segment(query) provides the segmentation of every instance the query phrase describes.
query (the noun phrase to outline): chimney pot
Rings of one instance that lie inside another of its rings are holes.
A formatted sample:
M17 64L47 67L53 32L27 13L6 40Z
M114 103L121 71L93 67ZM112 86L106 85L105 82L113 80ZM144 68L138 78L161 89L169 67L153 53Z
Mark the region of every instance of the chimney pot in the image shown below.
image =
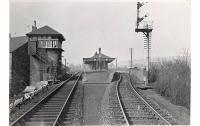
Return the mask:
M34 25L36 28L36 20L34 20Z
M101 54L101 48L99 48L99 54Z
M32 27L32 31L33 31L37 30L36 21L34 19L34 25Z

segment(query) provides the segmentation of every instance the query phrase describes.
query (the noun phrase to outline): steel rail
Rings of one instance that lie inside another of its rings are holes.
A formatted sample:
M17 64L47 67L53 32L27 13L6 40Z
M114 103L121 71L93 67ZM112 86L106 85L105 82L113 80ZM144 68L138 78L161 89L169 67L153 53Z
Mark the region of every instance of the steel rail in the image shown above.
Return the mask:
M13 126L17 124L19 122L27 115L30 113L37 107L44 102L55 93L57 92L55 91L57 91L67 82L74 76L77 74L77 73L73 75L72 74L70 78L69 78L65 81L61 82L60 86L57 87L49 93L42 99L36 104L32 107L26 112L13 122L8 126Z
M118 91L119 84L122 78L120 74L120 77L118 81L117 82L116 88L117 94L117 96L121 110L126 122L126 125L130 125L126 115L123 108L122 103L119 96L119 89Z
M54 122L53 126L57 126L58 124L58 122L62 115L64 111L62 110L64 110L66 106L68 101L70 100L68 99L72 96L72 92L75 91L75 87L76 87L80 78L82 74L81 72L80 74L74 85L69 94L65 102L58 115L55 121Z
M153 112L157 114L157 116L159 116L167 125L171 125L169 121L168 121L163 117L161 117L163 116L159 114L147 101L141 96L140 95L134 88L131 81L130 75L128 75L130 83L129 83L131 87L134 92L138 97L139 98L150 108Z

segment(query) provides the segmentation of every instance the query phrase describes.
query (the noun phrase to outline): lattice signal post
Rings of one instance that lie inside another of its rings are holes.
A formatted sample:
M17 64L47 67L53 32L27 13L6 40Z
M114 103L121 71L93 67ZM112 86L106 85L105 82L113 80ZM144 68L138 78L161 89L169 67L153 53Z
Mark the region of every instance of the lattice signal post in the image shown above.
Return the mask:
M140 12L140 8L145 4L142 2L137 2L137 19L135 32L141 32L143 33L144 41L144 49L147 49L147 64L146 68L147 76L146 83L144 84L148 84L149 78L149 71L150 57L151 41L151 33L153 29L153 24L152 22L142 21L143 20L147 17L149 16L147 14L142 17L141 18L139 14Z

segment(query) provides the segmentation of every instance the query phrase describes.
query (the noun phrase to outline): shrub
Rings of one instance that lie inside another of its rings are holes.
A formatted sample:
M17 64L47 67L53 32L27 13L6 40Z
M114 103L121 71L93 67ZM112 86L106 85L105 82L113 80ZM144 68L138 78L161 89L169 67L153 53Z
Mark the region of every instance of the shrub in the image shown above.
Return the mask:
M168 99L173 103L179 105L184 106L189 109L190 109L190 87L191 73L190 60L190 56L188 55L184 55L186 56L180 56L174 59L170 60L161 61L156 63L151 64L150 71L149 80L155 88L160 94Z
M153 64L151 67L151 69L149 71L149 82L155 82L157 79L157 75L158 77L159 70L157 66Z

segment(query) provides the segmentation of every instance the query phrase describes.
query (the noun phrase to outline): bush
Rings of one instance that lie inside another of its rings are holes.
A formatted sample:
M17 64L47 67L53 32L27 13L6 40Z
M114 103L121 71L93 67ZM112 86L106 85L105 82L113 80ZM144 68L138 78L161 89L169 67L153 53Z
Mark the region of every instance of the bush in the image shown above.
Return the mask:
M117 81L120 79L120 73L116 72L115 72L112 79L112 82Z
M190 56L186 55L187 56L181 56L176 58L172 60L167 61L163 61L151 64L150 71L149 80L155 88L160 94L168 99L173 103L179 105L184 106L189 109L190 109L190 89L191 73L190 60Z
M158 79L157 78L159 71L158 67L156 65L152 65L150 70L149 71L149 82L154 82Z

